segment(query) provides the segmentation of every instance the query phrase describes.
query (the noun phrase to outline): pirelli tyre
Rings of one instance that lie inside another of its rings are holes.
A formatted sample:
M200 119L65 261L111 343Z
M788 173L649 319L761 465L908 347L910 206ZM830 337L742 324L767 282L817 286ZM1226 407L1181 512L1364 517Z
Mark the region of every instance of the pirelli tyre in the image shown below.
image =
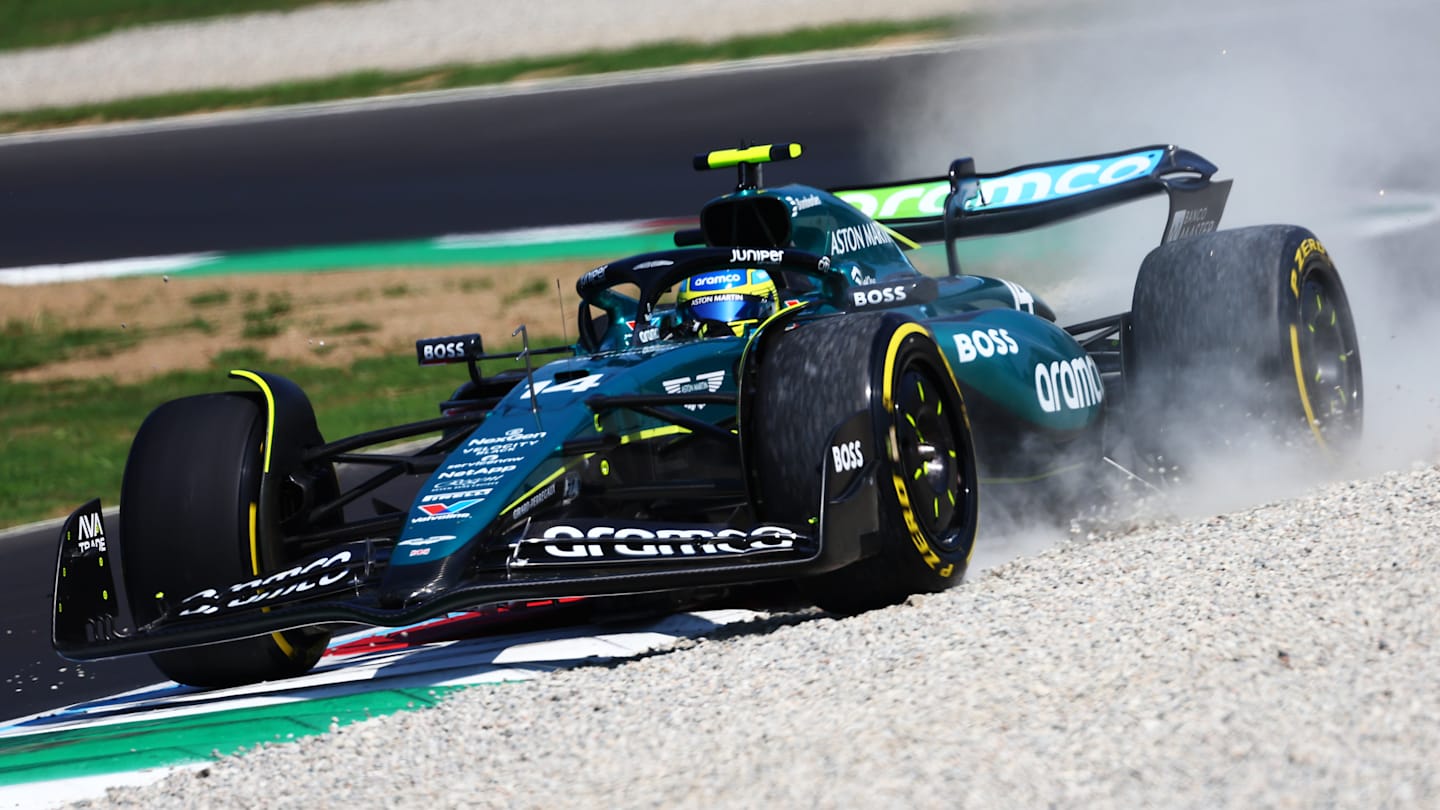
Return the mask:
M1310 231L1296 226L1272 225L1215 232L1162 245L1147 256L1139 270L1125 344L1125 380L1131 433L1142 464L1160 479L1184 478L1187 470L1207 459L1223 460L1251 450L1247 463L1276 458L1275 449L1292 448L1342 458L1360 438L1363 415L1362 367L1351 310L1339 275L1327 251Z
M119 512L125 587L135 622L139 626L159 618L162 603L279 567L284 560L274 522L281 516L260 514L259 495L266 436L266 412L258 394L218 393L179 399L163 404L149 415L135 437L124 473ZM318 628L304 628L217 644L154 653L151 658L162 673L177 682L198 687L220 687L295 676L311 669L327 647L329 632Z
M941 591L962 581L975 537L978 503L974 452L962 397L929 331L895 313L841 315L809 322L783 333L764 351L750 415L757 438L752 449L764 521L802 523L816 519L821 497L822 465L832 457L831 440L835 428L858 411L871 409L876 447L884 448L877 472L881 534L878 553L835 571L798 581L800 591L818 606L835 613L852 614L904 601L910 594Z

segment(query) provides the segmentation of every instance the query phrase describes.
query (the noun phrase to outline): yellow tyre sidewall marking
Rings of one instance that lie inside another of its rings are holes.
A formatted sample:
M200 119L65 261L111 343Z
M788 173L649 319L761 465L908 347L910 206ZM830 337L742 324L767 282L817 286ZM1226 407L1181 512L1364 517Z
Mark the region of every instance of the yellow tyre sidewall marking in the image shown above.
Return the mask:
M268 474L270 470L275 418L275 400L272 392L262 377L252 372L240 368L230 371L231 376L238 377L248 380L260 388L266 400L266 424L263 451L263 471ZM252 575L259 576L261 572L259 543L258 538L258 504L254 502L249 504L248 528ZM280 651L288 658L294 659L296 651L284 636L283 632L273 632L270 636ZM270 611L265 607L264 612Z
M1304 377L1298 329L1296 325L1292 323L1289 328L1294 373L1300 399L1307 423L1316 441L1322 450L1328 452L1329 448L1319 428L1313 409Z
M911 540L924 563L940 576L948 578L954 574L955 567L954 563L944 564L938 553L931 547L915 516L904 480L899 471L898 459L892 459L892 483ZM893 432L894 398L894 370L899 350L906 339L911 335L918 335L928 339L931 333L918 324L912 322L901 325L891 336L886 351L883 376L882 401L885 411L892 417L889 421L894 451L898 457L898 441Z
M261 573L261 568L259 560L258 521L258 503L250 502L248 510L248 527L252 574L258 577ZM271 638L282 653L288 658L294 659L296 653L295 649L284 636L283 632L278 631L270 634ZM269 612L269 608L263 608L263 612Z
M1305 380L1299 336L1298 324L1293 319L1289 326L1289 335L1294 375L1300 400L1307 424L1318 445L1323 452L1329 453L1330 449L1319 427ZM1290 286L1296 302L1296 320L1298 320L1300 309L1300 287L1299 283L1305 263L1311 254L1327 255L1323 246L1316 240L1311 239L1305 241L1296 251L1295 262L1290 275Z

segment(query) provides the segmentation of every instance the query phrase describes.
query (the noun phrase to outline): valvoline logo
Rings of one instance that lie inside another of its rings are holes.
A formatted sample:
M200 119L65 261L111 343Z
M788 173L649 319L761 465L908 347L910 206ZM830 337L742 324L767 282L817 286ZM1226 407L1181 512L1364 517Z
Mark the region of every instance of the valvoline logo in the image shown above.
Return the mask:
M419 509L430 515L450 514L462 512L474 504L479 503L481 499L468 499L449 504L440 503L424 504L419 505Z

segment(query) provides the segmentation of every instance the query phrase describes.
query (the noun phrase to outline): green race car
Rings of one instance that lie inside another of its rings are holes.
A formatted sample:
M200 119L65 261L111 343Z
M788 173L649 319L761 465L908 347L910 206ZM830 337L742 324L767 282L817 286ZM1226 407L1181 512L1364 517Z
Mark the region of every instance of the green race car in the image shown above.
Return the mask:
M1189 465L1209 436L1271 436L1341 453L1361 431L1362 387L1356 336L1343 287L1326 251L1309 231L1289 226L1218 230L1230 182L1211 180L1216 168L1191 151L1159 146L978 174L971 159L955 160L947 176L881 186L827 190L801 185L764 188L761 164L800 157L799 144L719 150L695 157L696 169L736 168L738 187L703 207L698 229L676 233L677 248L614 261L580 275L577 343L504 355L488 355L476 334L420 340L421 364L463 364L469 376L435 418L326 442L303 390L287 379L253 370L231 372L246 388L170 401L152 412L134 439L123 482L117 533L106 528L97 499L76 511L61 531L53 639L58 652L77 661L145 652L176 682L212 687L298 675L315 665L337 623L403 626L465 608L533 599L692 591L788 580L818 606L845 615L960 583L976 539L979 498L1004 494L1008 482L1039 482L1094 473L1124 446L1137 475L1164 478ZM962 238L1028 229L1161 192L1169 196L1171 213L1160 245L1144 260L1128 313L1065 325L1038 295L1013 282L962 273L952 246ZM918 272L906 252L926 242L950 246L950 274L937 278ZM513 367L486 376L484 366L502 360Z

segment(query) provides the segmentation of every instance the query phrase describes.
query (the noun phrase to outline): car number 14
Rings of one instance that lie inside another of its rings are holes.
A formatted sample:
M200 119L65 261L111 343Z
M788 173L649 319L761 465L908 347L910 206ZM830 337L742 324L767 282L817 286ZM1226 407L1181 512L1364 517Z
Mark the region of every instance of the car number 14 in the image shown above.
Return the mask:
M599 386L605 374L589 374L585 376L559 382L552 380L543 380L535 382L533 390L536 395L548 393L566 392L577 393L587 391ZM530 390L527 388L522 394L521 399L530 399Z

